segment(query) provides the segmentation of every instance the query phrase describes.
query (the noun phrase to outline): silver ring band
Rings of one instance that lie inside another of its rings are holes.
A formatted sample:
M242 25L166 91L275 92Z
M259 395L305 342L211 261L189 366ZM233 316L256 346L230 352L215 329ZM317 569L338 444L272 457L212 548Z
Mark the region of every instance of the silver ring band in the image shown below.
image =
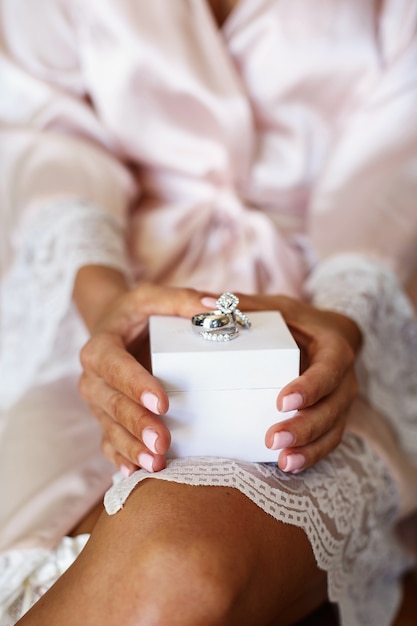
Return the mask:
M233 314L236 320L240 325L244 327L249 328L253 325L252 324L248 316L247 315L236 308Z
M199 332L204 331L211 331L223 329L232 328L235 326L235 321L231 314L226 314L216 311L212 311L210 312L198 314L192 317L192 324L195 330Z
M234 294L229 292L225 292L220 296L216 302L217 309L214 311L204 312L193 316L191 319L193 330L205 340L215 342L228 342L239 336L239 326L246 328L250 328L252 324L248 316L237 308L240 299Z

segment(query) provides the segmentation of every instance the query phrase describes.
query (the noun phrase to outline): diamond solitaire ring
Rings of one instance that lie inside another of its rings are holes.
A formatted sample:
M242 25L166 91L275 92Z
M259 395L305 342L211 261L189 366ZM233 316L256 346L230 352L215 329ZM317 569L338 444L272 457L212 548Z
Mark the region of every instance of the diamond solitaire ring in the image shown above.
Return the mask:
M251 322L246 314L241 312L237 307L239 303L239 298L235 295L229 292L225 292L220 296L216 302L217 309L213 311L201 313L193 316L191 320L194 331L198 333L203 339L214 342L227 342L239 336L239 325L246 328L251 328Z
M235 319L241 326L249 328L251 327L251 322L247 315L239 310L237 306L239 303L239 298L235 295L229 292L225 292L217 299L216 305L219 311L223 313L233 315Z

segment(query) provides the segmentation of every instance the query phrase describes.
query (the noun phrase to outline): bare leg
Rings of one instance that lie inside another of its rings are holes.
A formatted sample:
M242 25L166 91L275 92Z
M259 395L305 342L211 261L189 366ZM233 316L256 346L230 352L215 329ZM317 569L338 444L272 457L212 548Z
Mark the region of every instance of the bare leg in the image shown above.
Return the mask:
M100 502L97 503L72 529L68 534L68 536L73 537L85 533L91 533L93 529L100 517L104 510L103 499L101 498Z
M85 549L75 563L19 623L20 626L67 626L75 624L117 626L164 626L255 625L290 624L308 614L326 600L326 575L317 568L308 539L301 530L274 520L238 491L222 487L195 487L151 479L143 482L134 490L121 511L114 516L101 516Z

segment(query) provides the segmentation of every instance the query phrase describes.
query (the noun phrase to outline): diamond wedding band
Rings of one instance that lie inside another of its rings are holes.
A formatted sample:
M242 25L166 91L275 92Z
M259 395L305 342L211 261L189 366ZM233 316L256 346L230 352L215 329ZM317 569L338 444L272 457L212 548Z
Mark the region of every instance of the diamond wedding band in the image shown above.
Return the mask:
M239 335L239 330L236 325L233 329L229 329L222 332L214 331L204 331L200 333L201 337L206 340L214 342L227 342L235 338Z

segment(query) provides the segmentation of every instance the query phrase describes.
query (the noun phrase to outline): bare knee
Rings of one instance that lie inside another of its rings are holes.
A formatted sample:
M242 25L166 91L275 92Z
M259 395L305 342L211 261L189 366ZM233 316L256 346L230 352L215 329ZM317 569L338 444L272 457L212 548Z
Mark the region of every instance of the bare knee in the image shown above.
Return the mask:
M128 584L132 586L132 575L134 582L131 594L136 600L130 604L132 623L149 626L189 626L219 626L234 623L231 617L243 586L241 576L237 576L233 569L233 564L225 562L224 558L202 542L192 542L188 545L174 545L166 541L152 541L141 554L134 572L127 573Z
M92 535L92 549L97 557L95 571L106 569L108 573L94 593L95 599L99 593L105 604L108 592L113 598L112 610L116 620L111 625L160 626L208 626L268 624L300 597L299 585L304 586L315 577L316 567L309 543L301 530L277 523L238 492L231 490L177 485L160 481L145 481L131 496L123 511L112 519L104 515ZM281 562L287 563L288 567L282 569ZM90 564L96 560L90 556ZM106 624L110 623L106 612ZM114 567L108 566L111 559Z

